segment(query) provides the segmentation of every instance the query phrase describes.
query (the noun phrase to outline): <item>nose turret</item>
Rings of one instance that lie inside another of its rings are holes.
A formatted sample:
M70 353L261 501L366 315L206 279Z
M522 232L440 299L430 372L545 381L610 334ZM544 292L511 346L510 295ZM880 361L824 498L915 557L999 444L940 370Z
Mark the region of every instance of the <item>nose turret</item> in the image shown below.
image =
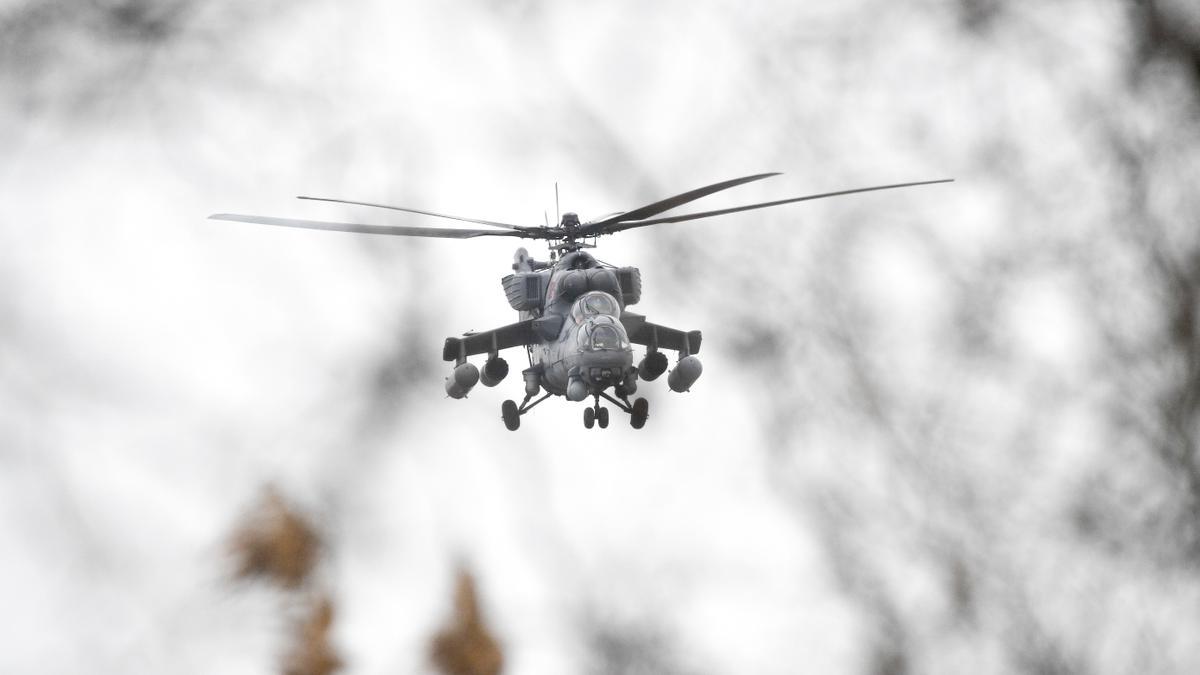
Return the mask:
M624 328L614 316L607 314L598 314L587 317L579 332L579 372L583 379L595 388L601 389L623 382L632 370L632 349Z

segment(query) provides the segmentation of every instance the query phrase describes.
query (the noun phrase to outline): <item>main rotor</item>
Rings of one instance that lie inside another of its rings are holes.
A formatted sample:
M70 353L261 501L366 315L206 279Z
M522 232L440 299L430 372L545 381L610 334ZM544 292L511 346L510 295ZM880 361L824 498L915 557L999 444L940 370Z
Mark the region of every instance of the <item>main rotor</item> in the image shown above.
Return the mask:
M395 226L305 220L236 214L213 214L208 218L223 220L322 230L374 234L462 239L490 236L545 240L551 250L561 254L595 246L587 240L629 229L667 223L682 222L842 195L950 182L954 179L942 179L875 186L815 194L716 210L669 216L655 217L677 207L723 190L778 175L778 173L762 173L715 183L648 204L632 210L610 214L581 223L578 214L565 212L557 226L527 226L457 216L412 208L334 198L299 196L304 200L332 202L386 209L482 225L490 229Z

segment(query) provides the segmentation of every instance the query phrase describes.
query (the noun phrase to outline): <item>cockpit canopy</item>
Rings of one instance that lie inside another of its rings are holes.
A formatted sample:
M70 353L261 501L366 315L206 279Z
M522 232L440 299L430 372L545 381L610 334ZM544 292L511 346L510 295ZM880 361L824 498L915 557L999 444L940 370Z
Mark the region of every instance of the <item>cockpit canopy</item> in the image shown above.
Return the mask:
M595 350L617 350L623 347L623 342L615 327L610 325L598 325L591 332L591 348Z
M604 350L628 350L631 346L623 326L615 317L603 314L590 316L579 329L578 336L579 346L583 349L591 351Z
M611 295L602 291L591 291L580 296L573 305L571 312L572 319L577 323L582 323L589 317L594 316L605 315L617 318L620 313L620 306L616 299Z

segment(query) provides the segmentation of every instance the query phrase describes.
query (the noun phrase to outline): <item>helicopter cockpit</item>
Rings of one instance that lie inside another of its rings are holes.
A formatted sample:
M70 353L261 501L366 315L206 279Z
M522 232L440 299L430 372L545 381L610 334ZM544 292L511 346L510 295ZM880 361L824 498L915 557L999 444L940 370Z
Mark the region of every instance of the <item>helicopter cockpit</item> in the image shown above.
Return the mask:
M590 349L594 351L600 350L604 351L625 349L629 347L629 342L622 334L615 324L601 323L593 325L590 331Z
M572 319L578 324L585 322L589 316L606 315L616 318L620 313L620 306L616 299L611 295L602 291L590 291L577 298L571 310Z
M591 317L578 328L577 339L579 348L585 351L595 352L600 351L630 351L631 345L623 326L614 317L607 315L596 315Z
M571 312L572 320L579 326L578 337L579 348L589 351L610 351L629 350L631 346L623 326L619 321L620 307L613 295L600 291L591 291L579 297L573 306Z

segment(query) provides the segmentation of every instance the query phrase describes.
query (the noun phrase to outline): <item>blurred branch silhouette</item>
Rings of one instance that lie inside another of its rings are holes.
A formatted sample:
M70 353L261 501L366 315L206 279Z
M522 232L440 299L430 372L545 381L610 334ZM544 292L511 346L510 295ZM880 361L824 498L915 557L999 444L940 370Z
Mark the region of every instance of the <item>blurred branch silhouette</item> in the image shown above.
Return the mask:
M297 628L294 642L290 652L285 657L282 675L329 675L341 669L343 664L331 645L329 635L334 616L333 601L327 597L320 597L313 603L310 613Z
M503 655L499 645L487 626L480 609L474 577L466 571L460 569L456 578L454 594L454 609L450 620L441 632L434 636L430 644L430 657L434 665L445 675L497 675L503 670Z
M286 616L297 609L302 615L293 622L291 644L282 661L282 674L287 675L329 675L341 669L342 661L331 644L330 633L334 617L334 603L327 591L319 591L316 570L322 548L320 538L311 522L285 501L277 488L269 486L263 490L262 497L235 532L230 542L230 551L235 557L237 577L245 579L266 581L289 593L296 606L285 605L281 608Z
M580 629L586 639L590 657L590 667L588 671L597 675L683 675L696 672L682 664L684 652L679 648L678 641L673 639L658 625L659 619L645 618L633 621L625 621L593 613L585 616Z
M231 539L230 548L237 562L236 575L243 578L261 578L290 589L299 588L308 581L317 563L322 543L312 525L285 502L277 487L267 486L260 502L250 513Z

